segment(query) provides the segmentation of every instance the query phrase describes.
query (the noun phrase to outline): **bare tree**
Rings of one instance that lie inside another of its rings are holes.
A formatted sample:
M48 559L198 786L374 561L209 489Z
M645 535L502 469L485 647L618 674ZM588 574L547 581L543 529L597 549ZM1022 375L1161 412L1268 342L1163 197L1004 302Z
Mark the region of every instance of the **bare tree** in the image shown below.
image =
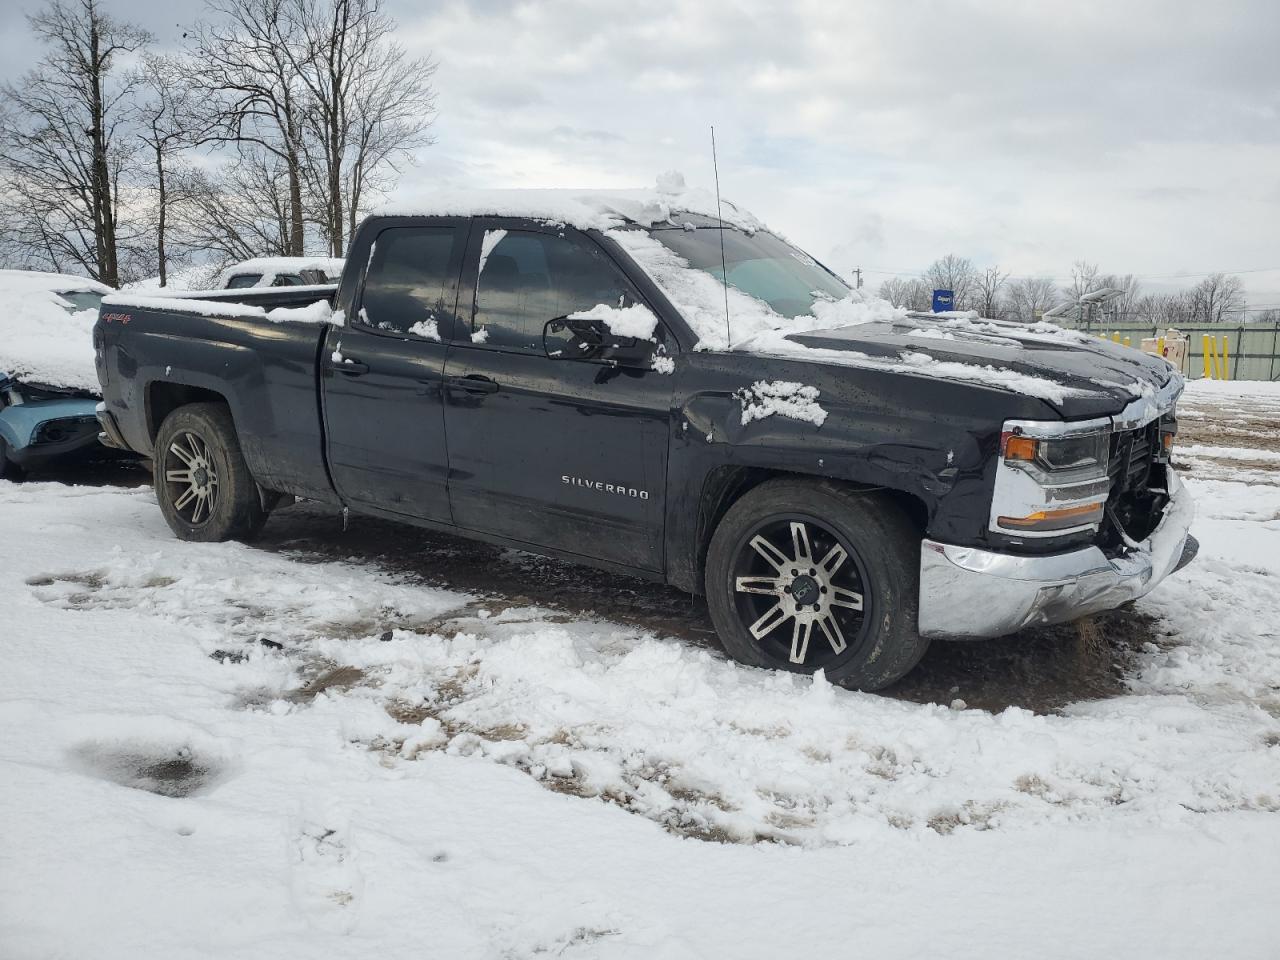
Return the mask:
M430 82L436 67L429 59L408 59L403 48L393 40L395 24L380 8L377 0L293 0L288 8L305 45L284 47L309 97L305 114L313 152L307 171L320 214L317 220L333 256L341 256L368 196L383 186L385 176L415 148L431 141L426 133L434 116L434 93Z
M274 154L246 146L235 163L227 164L216 173L192 171L185 175L181 189L186 197L176 228L183 244L201 250L223 264L252 257L289 255L292 225L292 206L289 178L284 163Z
M1194 298L1186 291L1165 294L1150 294L1139 297L1133 308L1135 317L1143 322L1162 327L1175 327L1196 322L1194 314Z
M206 141L258 148L278 159L287 180L287 224L286 255L303 255L305 240L303 185L306 144L308 92L296 66L308 59L307 42L295 15L293 0L209 0L208 7L221 18L218 22L198 24L191 32L188 63L193 85L201 92L206 112L203 123Z
M977 282L977 272L969 259L949 254L937 260L926 269L923 279L934 289L948 289L953 291L953 299L954 309L970 309Z
M151 183L155 198L154 206L155 216L154 235L160 287L167 286L169 266L172 256L168 243L172 206L189 198L186 187L192 183L191 179L180 175L180 158L183 151L201 138L197 123L196 93L186 81L181 64L169 58L149 56L144 58L138 72L139 86L136 106L139 137L148 149L153 169Z
M1008 299L1012 316L1030 323L1040 319L1041 314L1053 306L1059 299L1058 291L1052 279L1046 278L1020 278L1012 283L1009 288Z
M973 306L983 317L999 319L1006 310L1002 291L1009 277L1008 272L1002 272L997 265L985 269L976 275L973 290Z
M1206 277L1189 292L1192 298L1194 316L1199 321L1209 323L1218 323L1242 320L1247 305L1242 282L1237 276L1218 273Z
M0 129L0 165L5 175L5 227L7 244L28 245L53 269L81 268L105 284L119 285L122 244L119 189L130 147L126 132L135 77L119 69L121 60L151 41L147 31L104 14L96 0L54 0L41 12L27 19L33 31L49 48L39 65L17 84L2 88L7 108Z
M1063 290L1065 296L1073 303L1079 302L1080 297L1101 287L1098 266L1083 260L1078 260L1073 263L1071 281Z
M882 282L877 295L896 306L911 310L928 311L931 307L931 292L926 283L918 278L904 278L894 277Z

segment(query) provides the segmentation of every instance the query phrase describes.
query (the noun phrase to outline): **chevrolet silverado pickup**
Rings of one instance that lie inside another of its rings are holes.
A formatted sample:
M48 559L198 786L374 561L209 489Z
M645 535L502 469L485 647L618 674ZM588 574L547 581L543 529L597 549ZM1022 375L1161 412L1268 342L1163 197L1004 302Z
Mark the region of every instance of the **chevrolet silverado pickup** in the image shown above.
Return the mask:
M1051 325L993 322L965 314L913 315L849 288L836 274L737 207L679 188L650 196L496 192L371 216L358 229L338 285L170 298L108 296L94 332L105 442L152 458L159 509L176 535L193 542L251 538L274 507L297 498L628 573L704 594L726 652L747 664L812 673L861 689L881 689L913 669L932 638L990 638L1111 609L1147 593L1195 552L1188 532L1194 508L1169 463L1182 377L1163 360Z

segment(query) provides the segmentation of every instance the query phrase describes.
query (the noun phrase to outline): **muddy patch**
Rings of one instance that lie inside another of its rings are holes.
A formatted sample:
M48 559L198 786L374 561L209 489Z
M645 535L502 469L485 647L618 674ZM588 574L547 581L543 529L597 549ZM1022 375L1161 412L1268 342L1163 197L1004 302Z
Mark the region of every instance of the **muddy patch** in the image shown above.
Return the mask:
M1012 705L1040 713L1052 713L1074 702L1118 696L1127 692L1126 677L1148 644L1164 645L1168 639L1156 619L1128 607L1068 624L1024 630L1010 637L984 640L934 642L917 669L881 694L920 703L952 703L963 700L963 706L999 712Z
M132 743L116 744L88 742L71 750L71 761L86 773L122 786L174 798L190 797L206 792L218 782L223 772L220 764L193 751L190 747Z
M309 704L322 694L346 692L353 687L367 685L370 678L361 670L352 666L344 666L322 661L305 668L303 685L283 695L282 699L295 704Z

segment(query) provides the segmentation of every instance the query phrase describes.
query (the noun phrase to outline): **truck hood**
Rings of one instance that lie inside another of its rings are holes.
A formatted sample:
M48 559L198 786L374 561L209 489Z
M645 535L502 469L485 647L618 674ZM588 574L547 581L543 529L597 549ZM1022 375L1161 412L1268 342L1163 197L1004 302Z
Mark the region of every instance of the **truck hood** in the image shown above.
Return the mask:
M1000 369L1050 381L1062 387L1060 399L1045 399L1065 420L1118 414L1137 398L1158 392L1178 374L1163 359L1086 334L1043 323L1031 325L960 317L915 316L892 322L878 321L790 335L787 340L815 349L861 353L874 358L894 360L922 354L937 361Z

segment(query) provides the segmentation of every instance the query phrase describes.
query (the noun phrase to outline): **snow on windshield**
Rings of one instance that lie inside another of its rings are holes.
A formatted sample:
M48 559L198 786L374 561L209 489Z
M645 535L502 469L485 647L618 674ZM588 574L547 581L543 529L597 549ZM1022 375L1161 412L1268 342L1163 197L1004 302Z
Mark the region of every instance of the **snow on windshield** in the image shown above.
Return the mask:
M1041 323L1029 338L1024 325L977 320L977 314L952 315L936 319L909 315L908 311L830 278L844 294L834 299L829 287L797 286L799 279L811 280L822 268L776 236L769 239L774 252L788 258L768 267L753 267L745 273L747 290L772 290L777 304L803 309L791 317L779 312L765 300L739 288L734 280L744 272L729 268L730 285L722 284L717 237L714 243L714 258L707 258L709 268L698 269L674 249L677 231L660 230L614 229L607 234L629 253L671 300L699 338L696 349L733 350L843 366L866 368L972 382L1059 403L1075 391L1053 380L987 365L938 360L922 350L905 350L897 357L875 357L859 351L813 348L790 339L794 335L872 322L898 324L925 334L923 338L943 339L959 330L999 339L1019 348L1026 339L1083 343L1082 335ZM693 229L712 239L719 229ZM798 290L812 290L807 306ZM691 231L683 230L678 235L686 238Z

